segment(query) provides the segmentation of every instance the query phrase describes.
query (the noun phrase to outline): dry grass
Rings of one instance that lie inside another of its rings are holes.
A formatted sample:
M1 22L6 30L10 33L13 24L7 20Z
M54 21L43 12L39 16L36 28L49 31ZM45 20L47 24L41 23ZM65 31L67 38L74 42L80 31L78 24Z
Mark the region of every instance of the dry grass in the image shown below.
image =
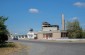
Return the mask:
M13 47L8 47L0 48L0 55L8 55L13 52L17 52L24 48L26 48L26 46L24 46L19 43L13 43L16 45Z

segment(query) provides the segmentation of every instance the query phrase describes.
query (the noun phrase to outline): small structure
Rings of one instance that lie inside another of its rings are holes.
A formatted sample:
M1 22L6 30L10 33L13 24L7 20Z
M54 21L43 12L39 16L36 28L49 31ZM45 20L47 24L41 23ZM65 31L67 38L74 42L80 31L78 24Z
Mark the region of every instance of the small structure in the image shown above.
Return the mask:
M47 22L43 22L42 25L42 31L55 31L59 30L59 26L57 25L52 25Z
M28 33L27 34L28 39L37 39L37 32L34 32L33 29L30 29Z
M10 35L11 39L16 39L14 38L19 39L28 39L27 35L22 35L16 34L12 34Z

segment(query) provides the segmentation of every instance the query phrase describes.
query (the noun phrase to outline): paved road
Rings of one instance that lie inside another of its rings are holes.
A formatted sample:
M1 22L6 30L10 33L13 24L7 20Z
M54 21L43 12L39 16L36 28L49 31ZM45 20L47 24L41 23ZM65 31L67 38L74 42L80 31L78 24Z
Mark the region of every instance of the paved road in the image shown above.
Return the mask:
M85 55L85 43L72 43L66 42L68 43L62 42L59 43L58 41L57 43L55 42L39 41L35 41L37 40L32 41L20 40L14 42L20 42L25 45L28 46L30 46L30 50L28 50L29 55ZM24 55L28 55L26 54L24 53Z

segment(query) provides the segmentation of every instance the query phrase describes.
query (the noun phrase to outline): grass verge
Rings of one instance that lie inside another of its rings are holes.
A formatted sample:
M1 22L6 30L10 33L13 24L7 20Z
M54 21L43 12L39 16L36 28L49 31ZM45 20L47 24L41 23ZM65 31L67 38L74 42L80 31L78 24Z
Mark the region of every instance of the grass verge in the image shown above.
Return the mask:
M26 46L23 46L23 45L19 43L8 42L6 43L1 46L0 47L0 55L8 55L14 52L17 52L21 50L22 49L26 48Z

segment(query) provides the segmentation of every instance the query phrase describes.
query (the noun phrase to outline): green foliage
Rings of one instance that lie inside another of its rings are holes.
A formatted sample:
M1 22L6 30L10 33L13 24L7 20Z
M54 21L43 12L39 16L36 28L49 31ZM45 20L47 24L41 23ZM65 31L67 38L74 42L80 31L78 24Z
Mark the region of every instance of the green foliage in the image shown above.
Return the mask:
M16 47L15 43L11 42L5 42L2 44L0 44L0 48L9 47Z
M85 31L84 29L82 33L84 35L81 37L85 38Z
M78 20L75 20L71 22L67 22L67 26L66 26L68 34L68 37L71 38L82 38L82 27L81 29L80 24Z
M5 24L5 22L8 18L1 16L0 17L0 43L2 43L8 40L8 35L7 34L9 33Z

